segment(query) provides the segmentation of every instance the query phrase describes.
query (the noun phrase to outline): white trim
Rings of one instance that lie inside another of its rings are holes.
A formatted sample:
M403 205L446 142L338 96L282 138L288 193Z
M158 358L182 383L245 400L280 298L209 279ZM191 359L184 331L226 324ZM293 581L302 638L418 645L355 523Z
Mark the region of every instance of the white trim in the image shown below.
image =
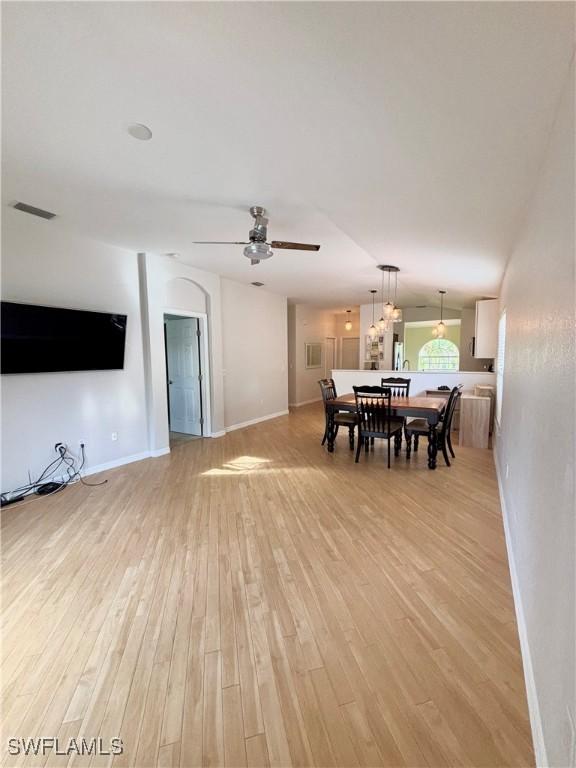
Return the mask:
M209 336L208 319L207 313L167 308L162 308L162 321L164 324L164 316L168 314L183 317L197 318L201 326L200 332L201 344L200 358L202 379L201 385L203 428L202 427L203 436L213 436L211 427L212 423L211 410L211 390ZM164 338L164 356L166 355L165 342Z
M162 456L170 453L172 449L168 446L169 447L166 447L150 451L150 457L154 458Z
M324 357L324 364L325 378L329 377L328 376L328 370L330 371L330 376L333 369L337 368L338 362L338 342L336 336L325 336L324 348L325 352ZM333 342L333 365L331 369L327 368L328 346L327 342Z
M282 416L289 415L289 410L285 410L260 417L240 423L239 423L225 427L225 432L229 432L244 428L250 426L269 420L277 418Z
M86 467L82 469L82 476L88 476L109 470L117 468L121 466L151 458L156 458L170 453L170 447L159 449L152 451L147 451L127 456L97 465ZM64 481L68 479L67 474L53 479L60 481Z
M304 401L297 403L291 403L290 402L289 407L299 407L310 404L322 401L322 397L318 397L310 400Z
M131 463L150 458L158 458L171 452L170 446L158 449L139 453L127 456L97 465L86 467L82 472L82 476L88 476L119 467ZM226 427L225 430L211 433L209 436L213 438L223 437L226 433L247 427L265 421L290 414L288 410L278 412ZM65 475L61 478L54 478L63 480L67 479Z
M87 467L82 470L82 474L87 476L91 475L112 469L131 463L143 460L152 457L152 452L148 451L139 453L127 456L97 465Z
M508 512L506 506L498 460L496 441L493 452L500 498L509 566L523 666L527 698L536 763L539 768L549 765L547 755L534 673L523 606L519 582L512 547L512 543Z

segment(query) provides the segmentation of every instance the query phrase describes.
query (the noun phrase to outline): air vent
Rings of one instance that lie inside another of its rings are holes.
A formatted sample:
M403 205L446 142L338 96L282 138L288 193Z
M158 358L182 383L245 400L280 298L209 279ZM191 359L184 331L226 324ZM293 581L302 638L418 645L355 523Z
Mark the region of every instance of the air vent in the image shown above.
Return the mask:
M33 215L49 220L54 218L57 215L55 214L21 202L16 202L13 207L18 210Z
M256 287L262 287L264 284L261 282L259 282L255 281L257 282L253 282L250 284Z

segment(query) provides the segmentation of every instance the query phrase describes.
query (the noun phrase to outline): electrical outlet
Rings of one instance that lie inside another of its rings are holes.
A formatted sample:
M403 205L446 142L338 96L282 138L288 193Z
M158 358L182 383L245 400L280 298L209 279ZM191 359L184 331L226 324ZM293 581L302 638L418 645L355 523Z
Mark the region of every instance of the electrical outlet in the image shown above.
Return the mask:
M111 437L112 441L117 441L118 439L118 433L116 432L112 432Z
M78 442L79 447L85 446L83 447L85 448L87 447L87 443L85 439L81 438Z

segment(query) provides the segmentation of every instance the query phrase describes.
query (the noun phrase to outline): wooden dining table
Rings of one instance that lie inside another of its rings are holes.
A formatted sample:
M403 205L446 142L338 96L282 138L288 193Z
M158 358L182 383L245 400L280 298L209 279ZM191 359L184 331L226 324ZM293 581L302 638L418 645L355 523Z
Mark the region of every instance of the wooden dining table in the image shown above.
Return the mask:
M436 469L437 449L437 427L447 403L447 399L440 397L431 397L416 396L412 397L396 397L391 399L391 417L425 418L428 422L429 427L428 438L428 467L432 470ZM325 402L328 410L328 423L327 448L329 452L333 452L335 437L334 413L339 411L356 412L356 400L353 392Z

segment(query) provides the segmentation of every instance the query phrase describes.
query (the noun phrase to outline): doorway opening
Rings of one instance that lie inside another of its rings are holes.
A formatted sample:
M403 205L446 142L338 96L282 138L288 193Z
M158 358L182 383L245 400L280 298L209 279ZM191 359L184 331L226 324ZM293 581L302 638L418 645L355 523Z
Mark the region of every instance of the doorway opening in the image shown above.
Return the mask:
M195 315L164 313L165 359L166 373L168 422L171 447L187 441L201 438L207 434L206 426L207 394L204 369L207 365L207 358L203 336L205 335L205 318Z
M324 374L325 378L332 378L332 370L336 368L336 337L326 337L325 340L325 359L324 357L325 369Z

